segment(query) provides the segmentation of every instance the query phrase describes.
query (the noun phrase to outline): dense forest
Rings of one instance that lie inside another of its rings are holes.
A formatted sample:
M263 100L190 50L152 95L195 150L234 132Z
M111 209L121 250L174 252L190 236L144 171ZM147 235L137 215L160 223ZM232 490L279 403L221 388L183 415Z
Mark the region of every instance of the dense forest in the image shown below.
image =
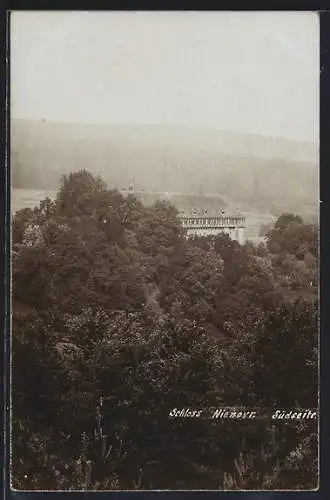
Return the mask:
M317 422L242 421L169 418L170 409L233 406L277 409L318 408L318 228L289 213L279 216L274 227L266 235L267 244L242 246L226 237L185 239L176 210L169 202L158 201L151 207L144 206L132 194L125 197L85 169L63 176L56 200L44 199L36 209L22 209L13 216L12 233L13 316L12 326L12 486L17 489L221 489L315 489L318 484L318 445Z
M285 212L293 212L311 220L317 214L318 184L318 149L316 145L302 142L248 134L237 134L229 132L197 130L181 127L143 126L111 126L90 124L59 123L44 121L12 120L11 146L12 150L11 168L13 188L51 190L57 189L59 176L63 174L68 175L72 170L85 168L95 175L101 175L105 181L120 190L127 187L134 177L136 190L151 192L215 194L244 211L270 212L276 217Z

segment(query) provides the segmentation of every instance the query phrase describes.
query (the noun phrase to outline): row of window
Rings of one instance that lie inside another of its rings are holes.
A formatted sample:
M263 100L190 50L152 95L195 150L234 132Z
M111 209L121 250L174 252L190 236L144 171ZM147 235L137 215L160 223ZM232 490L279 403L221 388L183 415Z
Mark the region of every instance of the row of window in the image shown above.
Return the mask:
M233 225L233 226L244 223L243 219L224 218L218 219L220 218L214 219L209 219L204 218L200 219L196 218L193 218L189 219L183 219L183 225L188 226L192 226L196 225L199 226L203 225L212 226L217 226L215 227L226 225Z

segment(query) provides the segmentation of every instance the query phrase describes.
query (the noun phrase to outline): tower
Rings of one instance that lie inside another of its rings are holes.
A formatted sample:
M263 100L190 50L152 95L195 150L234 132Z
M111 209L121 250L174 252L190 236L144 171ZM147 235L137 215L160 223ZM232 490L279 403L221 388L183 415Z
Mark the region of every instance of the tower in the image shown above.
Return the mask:
M134 192L134 183L135 182L131 181L128 188L128 192L131 194L135 193Z
M245 241L244 233L244 229L243 227L239 227L237 231L238 233L238 241L240 245L244 245Z

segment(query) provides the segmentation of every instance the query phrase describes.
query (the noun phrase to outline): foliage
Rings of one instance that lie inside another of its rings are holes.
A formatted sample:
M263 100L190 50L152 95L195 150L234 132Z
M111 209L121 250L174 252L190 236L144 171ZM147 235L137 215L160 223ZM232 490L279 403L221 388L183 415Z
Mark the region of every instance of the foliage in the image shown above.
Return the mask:
M240 245L225 236L187 240L183 236L176 209L165 201L146 208L132 194L124 198L118 191L108 189L102 180L86 171L79 171L64 177L55 202L45 199L33 210L20 210L13 219L13 485L17 489L176 489L298 488L315 487L316 463L315 429L276 428L257 422L215 422L202 419L168 418L172 408L200 408L227 405L302 407L317 407L318 308L315 287L317 280L317 230L294 215L283 214L268 235L267 246Z
M304 224L302 220L299 216L295 216L291 214L283 214L277 221L273 230L267 233L267 243L269 251L276 254L286 252L295 256L300 260L303 260L306 253L310 253L316 257L318 254L318 236L316 227L310 224Z

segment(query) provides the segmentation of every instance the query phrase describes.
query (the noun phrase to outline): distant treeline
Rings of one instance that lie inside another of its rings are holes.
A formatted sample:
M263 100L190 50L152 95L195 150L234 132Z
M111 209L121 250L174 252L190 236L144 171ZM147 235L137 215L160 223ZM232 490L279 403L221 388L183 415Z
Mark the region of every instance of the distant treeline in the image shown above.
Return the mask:
M315 214L318 184L318 166L313 156L306 151L306 161L300 160L305 156L286 152L289 157L261 157L257 149L258 143L262 152L265 139L261 139L249 147L249 140L242 136L246 143L246 148L228 148L225 141L213 139L210 145L208 137L199 139L193 134L190 141L186 136L175 138L160 134L148 140L140 133L138 128L119 134L117 130L90 126L52 124L14 121L12 139L12 179L14 188L57 189L61 175L80 168L86 169L100 175L119 190L126 188L133 180L137 190L204 194L219 193L224 199L238 204L246 210L252 209L270 212L277 216L286 211L302 214ZM288 149L287 143L280 142L279 151L283 148L283 155ZM291 149L298 149L303 146L294 144Z

